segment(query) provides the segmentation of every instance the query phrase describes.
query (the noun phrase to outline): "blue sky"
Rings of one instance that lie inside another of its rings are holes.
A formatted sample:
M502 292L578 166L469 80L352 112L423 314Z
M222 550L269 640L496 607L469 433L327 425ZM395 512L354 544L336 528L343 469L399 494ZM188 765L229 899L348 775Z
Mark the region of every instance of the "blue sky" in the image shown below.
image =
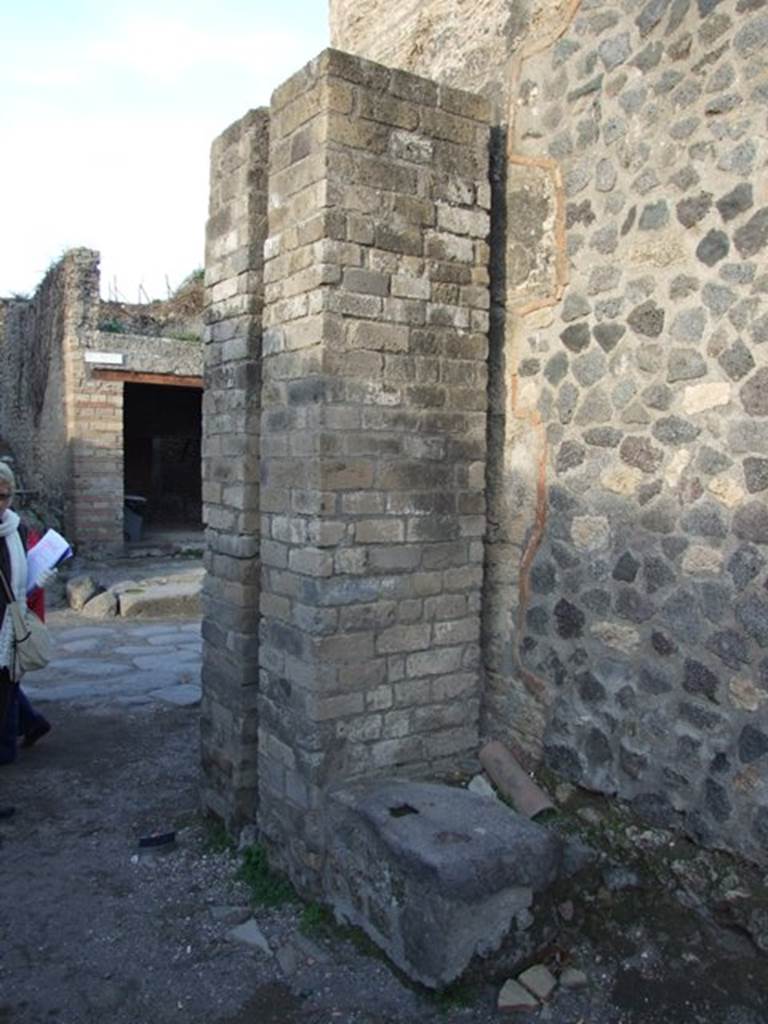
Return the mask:
M110 0L26 0L0 4L0 194L3 198L0 295L32 292L49 265L68 248L82 245L101 251L102 296L116 292L126 301L163 297L202 262L208 186L208 153L213 138L252 107L268 104L272 89L328 45L327 0L183 0Z

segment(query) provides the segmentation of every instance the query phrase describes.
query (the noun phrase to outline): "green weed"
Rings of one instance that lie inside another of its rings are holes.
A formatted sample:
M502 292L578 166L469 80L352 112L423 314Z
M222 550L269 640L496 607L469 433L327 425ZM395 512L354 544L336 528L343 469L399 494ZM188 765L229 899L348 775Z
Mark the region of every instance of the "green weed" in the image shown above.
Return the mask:
M193 285L202 284L204 280L205 271L203 267L196 268L186 276L172 293L173 297L177 297L185 292Z
M249 847L244 851L242 864L236 876L249 886L252 903L256 905L272 907L296 900L295 892L289 880L283 875L272 871L269 866L265 850L257 845Z
M231 854L235 852L235 842L228 832L224 824L220 819L213 817L206 817L204 821L205 833L204 843L206 851L214 854L227 853Z
M321 904L314 902L306 904L301 914L299 928L302 934L308 937L326 937L333 932L337 926L333 915L329 909Z

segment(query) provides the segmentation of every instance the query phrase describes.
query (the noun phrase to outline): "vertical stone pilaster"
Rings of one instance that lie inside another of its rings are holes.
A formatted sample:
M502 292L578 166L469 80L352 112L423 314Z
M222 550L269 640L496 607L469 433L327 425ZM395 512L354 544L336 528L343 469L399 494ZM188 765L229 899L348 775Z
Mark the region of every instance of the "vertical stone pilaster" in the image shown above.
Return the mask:
M54 272L58 279L57 312L53 334L60 333L61 343L64 399L63 408L64 425L68 448L68 476L64 492L64 517L68 534L82 548L121 551L123 543L123 384L94 380L84 357L97 329L99 305L99 257L97 252L81 249L68 252ZM43 435L42 421L37 427Z
M257 798L256 776L259 583L259 435L263 241L266 231L269 114L256 109L228 128L213 144L211 156L211 196L206 238L206 297L203 492L207 545L203 608L203 697L201 719L202 757L205 777L203 805L233 826L255 817Z
M488 126L485 100L337 52L328 50L274 93L271 122L269 238L266 249L262 456L263 570L259 756L260 826L297 884L311 888L322 850L319 811L324 788L344 778L403 770L412 775L453 770L478 744L479 614L485 520L486 374L488 315Z

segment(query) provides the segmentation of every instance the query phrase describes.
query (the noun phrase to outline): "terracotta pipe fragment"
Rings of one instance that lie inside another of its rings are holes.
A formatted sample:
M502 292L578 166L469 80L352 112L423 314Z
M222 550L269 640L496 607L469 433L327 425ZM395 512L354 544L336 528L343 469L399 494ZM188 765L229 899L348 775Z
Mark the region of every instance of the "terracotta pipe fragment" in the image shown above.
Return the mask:
M490 741L480 750L479 759L484 769L502 795L508 799L516 811L525 816L532 819L544 811L554 809L555 806L544 791L535 783L518 763L508 749L498 741Z

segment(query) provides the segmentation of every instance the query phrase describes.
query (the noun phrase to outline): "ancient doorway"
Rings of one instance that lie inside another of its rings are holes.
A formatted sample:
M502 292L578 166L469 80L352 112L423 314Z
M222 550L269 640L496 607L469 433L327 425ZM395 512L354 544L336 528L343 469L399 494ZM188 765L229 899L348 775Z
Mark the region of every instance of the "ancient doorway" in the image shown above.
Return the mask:
M201 388L151 383L126 383L124 387L124 490L125 498L124 531L127 543L177 542L192 541L202 533L201 474Z

